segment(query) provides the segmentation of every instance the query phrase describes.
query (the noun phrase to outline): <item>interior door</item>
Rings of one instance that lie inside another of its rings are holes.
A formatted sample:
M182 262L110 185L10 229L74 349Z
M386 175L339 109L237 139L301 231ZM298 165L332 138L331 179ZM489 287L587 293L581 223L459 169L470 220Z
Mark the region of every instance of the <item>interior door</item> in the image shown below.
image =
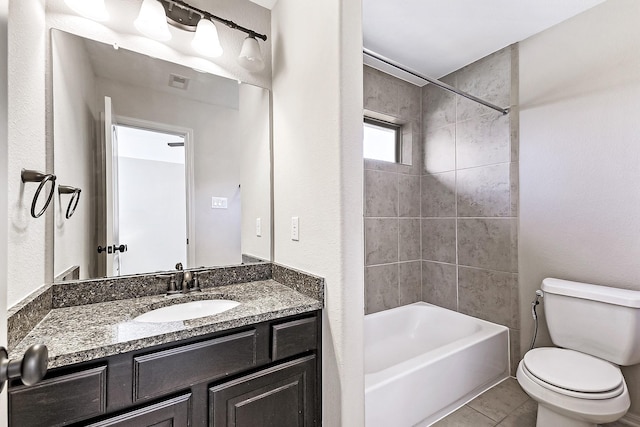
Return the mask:
M107 276L120 276L120 270L121 254L113 249L121 244L119 242L118 187L118 150L117 129L111 98L105 95L104 131L105 139L105 178L106 199L105 203L106 207L106 241L107 251L106 256Z

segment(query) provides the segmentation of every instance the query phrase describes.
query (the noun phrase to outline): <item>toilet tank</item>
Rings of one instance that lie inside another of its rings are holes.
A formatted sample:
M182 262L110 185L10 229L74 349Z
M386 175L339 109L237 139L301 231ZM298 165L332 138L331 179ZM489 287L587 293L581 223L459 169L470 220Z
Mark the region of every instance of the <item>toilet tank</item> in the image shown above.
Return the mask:
M550 278L543 279L542 288L544 295L544 312L552 341L557 346L582 352L625 366L640 363L640 291L636 291Z

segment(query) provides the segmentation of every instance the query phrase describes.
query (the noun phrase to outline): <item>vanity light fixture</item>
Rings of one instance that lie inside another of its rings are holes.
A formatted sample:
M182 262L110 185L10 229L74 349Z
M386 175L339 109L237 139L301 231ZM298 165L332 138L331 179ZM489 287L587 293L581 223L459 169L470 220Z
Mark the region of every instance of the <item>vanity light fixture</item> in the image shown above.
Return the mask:
M264 63L259 45L256 39L250 35L244 40L238 60L239 65L252 72L259 71L264 68Z
M109 17L108 13L106 9L104 0L65 0L65 4L77 13L87 18L97 21L106 21Z
M144 0L136 24L136 28L145 35L156 40L165 41L171 37L167 27L167 23L177 28L187 31L196 32L192 41L192 46L199 54L209 57L218 57L222 55L223 51L219 41L217 29L214 23L220 23L230 28L243 32L248 35L243 44L241 53L237 60L240 65L252 72L260 70L265 66L257 39L267 41L267 36L241 26L232 21L221 18L206 11L195 7L181 0Z
M143 0L143 2L138 16L134 23L134 25L139 32L152 39L159 41L167 41L171 39L171 35L168 28L165 16L165 11L161 4L155 0Z
M217 29L212 21L205 19L200 19L197 24L195 35L191 43L194 49L202 55L210 57L218 57L223 54L223 50L220 44Z

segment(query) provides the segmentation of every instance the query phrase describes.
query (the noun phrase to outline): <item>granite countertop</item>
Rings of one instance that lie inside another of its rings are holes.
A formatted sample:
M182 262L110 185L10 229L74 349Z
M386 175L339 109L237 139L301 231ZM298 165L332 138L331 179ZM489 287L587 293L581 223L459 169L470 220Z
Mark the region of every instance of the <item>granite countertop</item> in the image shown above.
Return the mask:
M167 297L163 295L149 296L52 309L11 351L10 358L21 358L28 346L39 343L45 344L49 351L49 369L68 365L216 332L296 314L322 309L323 302L300 293L274 280L263 280L208 288L196 293ZM220 314L190 320L159 323L136 322L132 319L147 311L173 304L206 299L229 299L241 302L239 306Z

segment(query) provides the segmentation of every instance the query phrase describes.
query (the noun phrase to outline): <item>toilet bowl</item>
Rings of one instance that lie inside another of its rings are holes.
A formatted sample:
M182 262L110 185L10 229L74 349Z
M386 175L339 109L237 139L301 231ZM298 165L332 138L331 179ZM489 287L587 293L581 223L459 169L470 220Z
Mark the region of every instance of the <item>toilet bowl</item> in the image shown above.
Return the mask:
M543 347L528 351L520 362L517 371L517 379L523 390L538 403L537 427L594 427L600 424L616 421L625 415L630 406L629 392L619 366L628 366L640 363L640 291L631 290L548 278L541 283L544 294L544 311L551 340L556 347Z
M576 351L556 348L538 348L528 352L518 366L517 380L526 393L538 402L538 426L563 427L594 427L599 424L616 421L626 413L630 405L630 399L626 384L618 367L606 361Z

